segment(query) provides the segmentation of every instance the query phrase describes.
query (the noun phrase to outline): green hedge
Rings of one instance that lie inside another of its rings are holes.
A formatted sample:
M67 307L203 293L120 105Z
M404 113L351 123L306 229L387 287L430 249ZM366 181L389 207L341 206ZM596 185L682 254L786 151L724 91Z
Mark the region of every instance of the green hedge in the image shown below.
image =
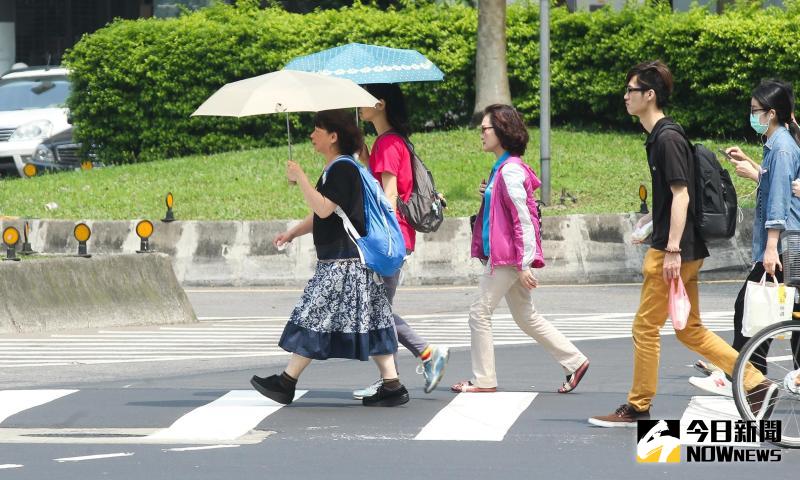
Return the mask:
M82 39L65 57L75 83L69 102L80 139L94 147L106 162L118 163L278 144L285 140L285 127L280 118L267 116L239 120L188 116L196 107L224 83L276 70L295 57L352 41L418 49L445 71L445 82L406 85L414 125L417 129L465 124L470 117L474 100L476 10L465 6L426 5L385 11L361 5L300 15L274 8L262 10L219 4L175 19L119 20ZM747 134L747 103L750 90L764 77L777 76L793 81L800 78L795 43L800 17L792 5L788 11L739 7L719 16L702 9L674 14L660 4L630 7L620 12L604 11L569 14L563 6L552 10L552 110L557 122L629 127L634 124L623 108L621 91L627 69L642 59L660 58L670 63L677 81L671 113L695 134L735 137ZM518 3L508 9L509 76L515 102L533 124L538 114L538 6ZM294 116L295 136L306 135L308 119Z

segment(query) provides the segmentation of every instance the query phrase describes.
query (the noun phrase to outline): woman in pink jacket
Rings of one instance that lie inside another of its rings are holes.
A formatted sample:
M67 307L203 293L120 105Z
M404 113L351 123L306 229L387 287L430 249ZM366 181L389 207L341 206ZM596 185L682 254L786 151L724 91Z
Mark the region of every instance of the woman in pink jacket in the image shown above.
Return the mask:
M453 392L495 392L497 388L491 320L492 314L501 299L505 298L514 320L521 329L549 352L563 368L567 379L557 391L565 394L575 389L589 367L589 360L571 342L548 321L536 311L532 302L531 290L539 284L531 269L544 267L544 261L541 248L540 226L534 192L541 183L529 166L520 158L525 151L528 141L528 133L521 115L511 106L495 104L485 108L481 128L483 151L495 153L496 160L487 184L480 185L483 199L473 230L472 256L480 259L486 266L480 281L480 290L470 309L471 350L473 378L451 386Z

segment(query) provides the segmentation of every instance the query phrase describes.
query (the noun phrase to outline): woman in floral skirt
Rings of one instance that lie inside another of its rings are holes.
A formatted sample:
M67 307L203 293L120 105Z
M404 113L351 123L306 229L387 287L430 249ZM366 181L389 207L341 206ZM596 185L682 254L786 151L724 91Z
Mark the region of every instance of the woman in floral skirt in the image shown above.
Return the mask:
M344 229L341 218L334 213L337 207L341 208L362 236L365 232L365 218L361 178L357 167L348 161L335 161L343 156L350 156L362 148L363 139L352 114L344 110L331 110L317 113L314 121L315 127L310 137L315 150L325 158L325 169L314 187L300 166L288 160L287 179L297 184L313 213L291 229L276 236L273 243L279 247L302 235L312 233L318 261L315 273L293 311L278 344L292 355L283 373L263 378L254 375L250 382L257 391L278 403L289 404L293 401L298 378L313 359L347 358L365 361L372 357L376 361L383 381L375 394L361 399L364 406L396 406L409 402L408 391L399 381L393 358L397 345L391 308L384 285L376 282L374 273L360 261L357 248Z

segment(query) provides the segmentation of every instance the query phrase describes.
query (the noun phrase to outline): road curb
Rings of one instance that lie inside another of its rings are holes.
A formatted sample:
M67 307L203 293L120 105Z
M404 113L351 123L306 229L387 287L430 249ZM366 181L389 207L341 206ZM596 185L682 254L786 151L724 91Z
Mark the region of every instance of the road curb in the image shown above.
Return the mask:
M169 256L178 281L187 286L303 286L313 274L316 260L312 237L308 235L295 240L282 252L271 245L274 236L296 224L294 220L268 221L178 221L171 223L155 222L155 230L150 240L151 247ZM634 229L639 214L575 215L544 218L542 232L546 267L536 272L542 282L570 284L620 283L641 281L641 265L647 246L630 244L630 235ZM479 261L470 257L470 231L468 218L447 218L437 233L418 234L416 249L407 262L404 273L404 285L474 285L483 269ZM710 243L711 256L703 263L702 280L726 280L743 278L749 268L753 211L746 209L733 239ZM94 233L88 243L90 253L113 254L130 254L139 249L140 242L135 232L136 221L86 221ZM31 243L34 250L54 254L68 254L77 252L77 243L71 235L76 222L57 220L31 220ZM0 224L22 226L22 220L3 220Z
M169 256L162 254L125 254L121 255L96 255L91 258L55 257L0 263L0 291L4 292L0 300L0 334L13 333L32 333L57 330L136 325L155 325L196 323L197 319L186 295L174 274Z

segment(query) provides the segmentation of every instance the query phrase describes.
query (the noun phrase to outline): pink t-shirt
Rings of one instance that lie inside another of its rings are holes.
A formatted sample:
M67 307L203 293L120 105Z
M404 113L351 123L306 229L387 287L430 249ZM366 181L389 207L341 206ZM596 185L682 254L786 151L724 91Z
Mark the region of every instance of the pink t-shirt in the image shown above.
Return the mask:
M412 192L413 184L413 179L410 153L402 137L396 134L390 133L381 136L376 140L372 148L369 159L369 167L374 176L383 186L381 173L385 172L393 174L397 177L398 196L404 201L408 201ZM397 211L397 217L404 237L407 250L413 251L415 246L415 238L416 232Z

